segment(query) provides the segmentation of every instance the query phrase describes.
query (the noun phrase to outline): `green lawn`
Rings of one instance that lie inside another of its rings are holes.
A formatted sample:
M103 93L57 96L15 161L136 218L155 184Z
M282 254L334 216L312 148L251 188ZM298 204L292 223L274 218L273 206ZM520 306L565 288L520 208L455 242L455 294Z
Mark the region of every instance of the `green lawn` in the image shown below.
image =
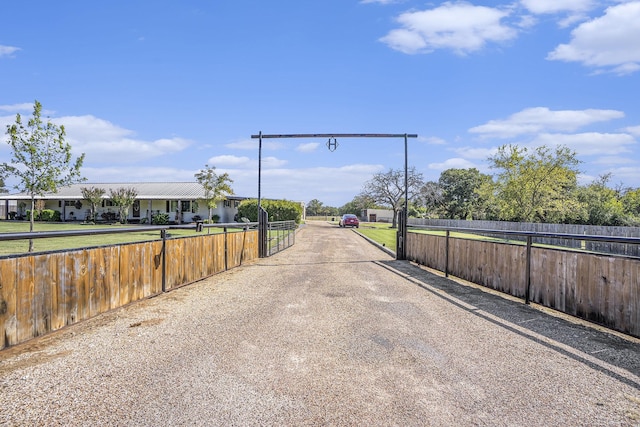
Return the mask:
M108 245L160 239L160 230L150 230L141 232L129 233L106 234L87 236L76 236L60 238L54 238L34 239L34 251L38 252L67 249ZM137 225L103 225L99 224L83 225L79 223L59 223L35 222L34 232L53 231L86 230L93 229L109 229L127 227L141 227ZM0 255L9 255L26 253L28 249L28 240L12 240L10 241L0 241ZM29 221L0 221L0 233L29 232ZM191 229L173 229L168 232L173 237L179 237L200 234ZM223 229L211 228L210 233L220 233ZM207 234L207 228L203 233Z
M361 222L360 227L356 230L363 235L380 244L383 245L393 251L396 251L396 238L397 228L391 228L391 225L387 223L372 223Z
M396 250L396 245L397 229L392 229L390 224L386 223L360 223L360 228L357 230L362 234L380 244L384 244L388 248L394 251ZM483 236L474 234L454 232L450 232L450 236L456 238L460 238L508 243L524 244L521 242L513 241L509 241L502 239ZM410 232L443 236L447 235L445 231L437 230L414 229L410 229Z

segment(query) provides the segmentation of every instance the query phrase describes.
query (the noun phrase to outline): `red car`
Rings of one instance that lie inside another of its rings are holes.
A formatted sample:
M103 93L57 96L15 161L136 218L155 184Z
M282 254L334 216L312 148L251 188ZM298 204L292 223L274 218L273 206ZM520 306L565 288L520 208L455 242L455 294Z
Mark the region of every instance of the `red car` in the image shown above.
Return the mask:
M346 214L344 215L343 215L339 222L339 226L341 227L345 227L349 226L359 228L359 221L356 215L350 214Z

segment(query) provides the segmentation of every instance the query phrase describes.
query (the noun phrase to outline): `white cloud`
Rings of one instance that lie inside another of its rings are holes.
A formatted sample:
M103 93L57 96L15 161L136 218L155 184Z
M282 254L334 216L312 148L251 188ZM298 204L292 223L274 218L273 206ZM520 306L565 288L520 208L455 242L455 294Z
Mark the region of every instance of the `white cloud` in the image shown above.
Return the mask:
M510 138L520 135L533 134L547 131L561 131L565 132L572 131L591 124L620 118L624 117L624 113L616 110L589 109L583 110L551 110L545 107L526 108L504 120L492 120L485 124L471 128L469 132L479 134L484 137Z
M32 112L34 104L30 103L22 103L20 104L4 105L0 105L0 111L12 113L28 112ZM13 120L16 118L14 117L11 119Z
M487 148L465 147L461 147L456 149L455 148L455 153L466 159L472 159L485 160L489 157L497 153L497 148Z
M312 142L310 143L304 143L300 144L296 147L296 151L301 152L305 152L305 153L317 151L316 150L320 144L316 142Z
M243 157L231 155L221 155L219 156L212 157L208 160L208 164L215 166L216 168L221 167L257 167L257 161L254 161L247 157Z
M0 58L5 57L11 57L13 54L21 49L17 47L2 45L0 45Z
M432 163L428 164L428 168L433 170L442 171L453 168L461 169L474 168L479 168L474 163L466 159L460 158L452 158L440 163Z
M446 2L437 8L421 11L412 11L401 14L396 20L402 28L392 30L379 40L392 48L408 54L429 53L438 49L450 49L458 54L463 55L480 50L488 43L509 41L517 36L517 31L501 22L505 18L509 16L510 11L482 6L476 6L466 2Z
M537 14L554 14L562 12L584 12L594 8L596 2L592 0L521 0L521 4L532 13Z
M605 156L600 158L593 161L592 164L603 165L616 165L636 163L634 160L628 157L614 156Z
M568 134L555 134L543 133L538 135L531 143L536 146L543 145L551 146L556 145L564 145L576 151L577 155L612 155L631 152L630 146L636 144L636 140L630 135L622 133L606 133L588 132L590 133Z
M254 150L258 153L259 145L259 139L246 139L244 140L237 141L226 144L225 143L225 147L233 149L246 150ZM277 150L282 148L283 144L280 142L268 140L263 139L262 144L263 150Z
M262 167L266 169L273 169L281 167L289 163L285 160L276 158L277 157L263 157L262 160Z
M640 166L636 165L638 166L633 166L614 168L608 170L612 175L612 181L617 183L618 182L622 182L625 186L634 187L640 187Z
M426 144L435 145L445 145L446 143L447 142L443 139L438 137L425 137L419 136L417 141L428 143Z
M291 200L307 201L317 198L330 207L343 205L345 200L350 200L361 191L365 182L371 179L374 174L385 169L382 165L366 164L353 164L340 167L320 167L297 169L269 169L263 172L262 183L263 198L281 198L283 194L288 194L287 198ZM248 184L253 186L253 181Z
M640 136L640 126L630 126L632 127L627 127L622 130L636 136Z
M107 121L90 115L84 116L71 116L52 119L56 124L64 125L67 133L66 139L72 146L75 153L86 152L86 161L92 163L134 162L171 153L180 152L189 146L192 142L178 137L170 138L163 138L152 141L147 141L135 138L135 132L122 128Z
M605 11L605 15L582 24L572 31L572 40L567 44L561 44L547 56L547 60L558 60L568 62L579 62L586 66L592 67L622 75L631 73L640 70L640 43L636 42L640 39L640 1L632 1L610 7Z

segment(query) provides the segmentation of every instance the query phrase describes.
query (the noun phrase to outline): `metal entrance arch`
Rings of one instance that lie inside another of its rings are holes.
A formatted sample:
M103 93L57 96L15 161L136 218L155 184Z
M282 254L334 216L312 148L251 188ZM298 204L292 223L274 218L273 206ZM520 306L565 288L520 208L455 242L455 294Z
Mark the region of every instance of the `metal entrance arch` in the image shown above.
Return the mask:
M327 147L334 152L338 145L337 138L403 138L405 158L404 165L404 207L398 223L396 254L396 259L401 260L406 260L406 254L407 226L408 220L408 138L417 138L418 134L368 134L364 133L360 134L352 133L296 134L264 134L260 131L258 135L251 135L251 139L259 139L258 185L258 207L259 229L259 254L260 258L268 256L267 251L267 243L268 218L261 205L261 171L262 149L262 139L269 139L292 138L328 138Z

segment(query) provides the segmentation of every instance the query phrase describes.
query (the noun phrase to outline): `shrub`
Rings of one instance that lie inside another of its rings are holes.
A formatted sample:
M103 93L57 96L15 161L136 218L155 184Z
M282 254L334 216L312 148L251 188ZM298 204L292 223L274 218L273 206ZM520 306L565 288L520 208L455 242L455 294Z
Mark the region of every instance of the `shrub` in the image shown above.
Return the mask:
M34 211L34 221L39 221L40 219L40 212L38 211ZM31 210L26 210L26 219L29 220L30 220L31 216Z
M165 225L169 224L169 215L166 213L157 213L152 216L152 224L157 225Z
M261 206L267 211L269 217L269 221L282 221L293 220L299 224L302 217L302 206L296 202L284 200L262 200ZM249 199L241 202L238 208L238 218L246 217L252 222L257 222L257 199Z
M61 213L58 211L49 209L45 209L40 212L40 221L56 222L61 220Z

